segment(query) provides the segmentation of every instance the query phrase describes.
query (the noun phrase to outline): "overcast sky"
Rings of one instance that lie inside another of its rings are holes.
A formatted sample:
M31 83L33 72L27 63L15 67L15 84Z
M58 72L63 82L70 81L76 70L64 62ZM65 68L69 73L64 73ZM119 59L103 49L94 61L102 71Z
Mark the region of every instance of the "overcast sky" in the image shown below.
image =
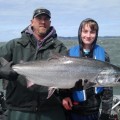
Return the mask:
M78 32L78 28L81 21L86 18L91 18L95 19L98 23L100 28L99 32L99 36L120 36L120 0L0 0L0 40L3 41L7 41L17 37L21 37L21 31L30 24L30 21L32 17L34 9L38 8L39 7L44 7L50 10L52 15L51 24L53 26L54 26L57 32L58 36L62 36L67 37L77 36Z

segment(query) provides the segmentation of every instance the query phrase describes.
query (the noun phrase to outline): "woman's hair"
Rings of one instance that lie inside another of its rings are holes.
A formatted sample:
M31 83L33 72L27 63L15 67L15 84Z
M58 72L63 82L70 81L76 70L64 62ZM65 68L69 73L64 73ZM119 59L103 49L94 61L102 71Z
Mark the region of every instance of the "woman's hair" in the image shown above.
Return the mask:
M90 50L91 54L97 41L99 28L98 23L94 20L90 18L86 18L88 19L83 20L80 24L78 31L78 40L80 48L80 52L84 52L83 51L83 43L81 38L81 34L82 30L85 26L85 25L89 25L92 31L96 31L96 35L95 39L92 44L91 48L91 52ZM82 54L83 53L81 53L81 54Z
M85 25L89 25L92 31L97 31L97 33L99 28L97 22L95 20L88 18L90 19L86 19L83 21L82 22L80 26L81 26L81 31L83 27L84 29Z
M94 20L90 18L86 18L88 19L83 20L80 25L79 27L78 34L78 39L80 47L82 44L81 36L82 28L87 24L90 26L91 30L96 31L96 36L94 41L92 45L93 48L94 46L95 45L97 40L99 27L97 22Z

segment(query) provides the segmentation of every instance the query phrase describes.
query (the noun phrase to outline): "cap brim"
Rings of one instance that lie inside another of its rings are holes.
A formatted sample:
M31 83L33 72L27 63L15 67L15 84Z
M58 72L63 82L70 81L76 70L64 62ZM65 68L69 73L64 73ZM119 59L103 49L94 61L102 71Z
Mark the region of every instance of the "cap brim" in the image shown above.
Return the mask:
M33 16L34 18L41 15L46 15L50 18L51 18L49 14L45 13L39 13Z

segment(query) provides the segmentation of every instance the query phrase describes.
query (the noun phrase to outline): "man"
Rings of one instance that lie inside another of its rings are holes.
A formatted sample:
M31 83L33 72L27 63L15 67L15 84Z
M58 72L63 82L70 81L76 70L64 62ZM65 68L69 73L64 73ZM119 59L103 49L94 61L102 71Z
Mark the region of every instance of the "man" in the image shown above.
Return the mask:
M69 118L70 116L70 120L109 120L111 110L112 106L113 93L113 89L110 87L93 87L86 90L83 90L82 82L81 84L79 81L79 85L78 83L75 88L70 91L66 92L66 96L64 92L64 94L62 102L64 107L67 111L70 111ZM70 48L69 53L70 56L79 57L92 58L100 60L109 62L109 58L104 49L100 46L95 43L97 43L98 33L99 28L97 22L94 20L90 18L83 20L80 25L78 32L78 35L79 45L73 46L75 47ZM99 115L100 105L102 102L102 109L101 114L99 119Z
M65 120L64 114L62 110L61 103L60 105L59 100L56 96L56 94L53 94L50 99L46 99L47 97L48 92L48 88L46 87L35 85L30 86L28 89L26 80L24 76L19 75L11 69L12 63L16 64L20 62L21 60L24 61L45 60L47 60L50 56L51 52L55 53L59 53L63 55L65 55L67 51L67 50L63 43L62 43L57 39L57 35L55 30L53 26L51 26L51 20L50 22L51 15L50 11L45 8L39 8L34 11L32 21L31 19L31 24L20 33L22 34L21 38L11 40L3 46L0 47L0 57L2 57L6 59L9 63L6 65L0 68L0 78L7 79L9 80L8 84L6 88L6 102L8 110L8 120L57 120L55 119L61 120Z

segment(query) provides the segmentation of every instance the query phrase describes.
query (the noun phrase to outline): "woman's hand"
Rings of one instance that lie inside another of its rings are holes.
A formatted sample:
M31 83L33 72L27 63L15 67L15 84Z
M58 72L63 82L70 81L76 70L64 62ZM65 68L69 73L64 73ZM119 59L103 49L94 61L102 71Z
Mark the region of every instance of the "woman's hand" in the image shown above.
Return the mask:
M72 105L73 107L71 99L69 98L71 97L67 97L63 99L62 102L63 107L67 110L72 110Z

